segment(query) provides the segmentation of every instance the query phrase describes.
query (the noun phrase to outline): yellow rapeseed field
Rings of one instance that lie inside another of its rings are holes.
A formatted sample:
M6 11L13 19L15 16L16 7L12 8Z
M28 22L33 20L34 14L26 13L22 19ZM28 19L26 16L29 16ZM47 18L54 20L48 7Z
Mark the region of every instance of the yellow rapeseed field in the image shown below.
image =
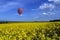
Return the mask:
M0 40L60 40L60 22L23 22L19 23L12 23L0 24Z

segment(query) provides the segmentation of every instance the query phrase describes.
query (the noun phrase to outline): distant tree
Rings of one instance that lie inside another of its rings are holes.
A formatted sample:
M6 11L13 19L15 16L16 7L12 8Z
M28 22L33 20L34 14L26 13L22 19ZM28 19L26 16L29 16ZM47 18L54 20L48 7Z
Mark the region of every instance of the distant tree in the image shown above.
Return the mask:
M50 20L50 22L56 22L60 21L60 19L56 20Z

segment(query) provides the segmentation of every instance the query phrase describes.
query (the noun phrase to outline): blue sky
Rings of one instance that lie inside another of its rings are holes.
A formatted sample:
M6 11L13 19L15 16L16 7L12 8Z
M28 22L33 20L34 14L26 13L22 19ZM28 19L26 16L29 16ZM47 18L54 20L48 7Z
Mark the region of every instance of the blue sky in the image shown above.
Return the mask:
M0 0L0 21L46 21L56 19L60 19L60 0ZM19 8L23 8L23 12L20 16L17 11L18 9Z

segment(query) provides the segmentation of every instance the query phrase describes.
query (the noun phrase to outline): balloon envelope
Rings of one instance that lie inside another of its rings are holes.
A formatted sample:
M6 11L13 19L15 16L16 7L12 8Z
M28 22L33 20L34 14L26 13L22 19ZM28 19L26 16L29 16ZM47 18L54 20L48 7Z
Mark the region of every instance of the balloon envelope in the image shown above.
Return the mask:
M18 8L18 14L21 15L23 11L23 9L22 8Z

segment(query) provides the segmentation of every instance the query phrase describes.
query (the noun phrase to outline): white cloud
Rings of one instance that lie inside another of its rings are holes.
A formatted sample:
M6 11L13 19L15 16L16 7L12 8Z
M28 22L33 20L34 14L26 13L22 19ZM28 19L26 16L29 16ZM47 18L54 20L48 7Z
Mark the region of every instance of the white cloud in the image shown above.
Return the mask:
M32 11L35 10L39 10L39 8L35 8L37 9L32 9Z
M53 12L44 12L41 14L45 15L49 15L47 16L51 15L55 15L55 13Z
M50 2L54 2L56 4L60 4L60 0L47 0Z
M49 15L55 15L57 13L52 12L48 12Z
M55 8L55 5L46 3L43 4L38 8L43 9L50 9L50 10Z
M17 13L13 15L18 16L23 16L25 15L21 14L20 15Z
M33 18L35 19L40 18L38 17L40 16L36 16L36 17Z
M43 15L47 15L47 13L42 13Z
M41 16L36 16L32 18L33 20L38 21L40 17Z
M18 16L24 16L22 14Z
M1 5L0 6L0 12L3 12L8 11L16 7L19 3L15 2L8 2L8 3Z
M47 1L52 1L56 3L60 2L60 0L49 0Z
M33 9L31 10L35 10L37 9Z
M34 10L41 10L39 9L46 10L46 9L50 10L54 9L56 6L53 4L45 3L39 6L39 8L33 9L32 8L32 12Z

